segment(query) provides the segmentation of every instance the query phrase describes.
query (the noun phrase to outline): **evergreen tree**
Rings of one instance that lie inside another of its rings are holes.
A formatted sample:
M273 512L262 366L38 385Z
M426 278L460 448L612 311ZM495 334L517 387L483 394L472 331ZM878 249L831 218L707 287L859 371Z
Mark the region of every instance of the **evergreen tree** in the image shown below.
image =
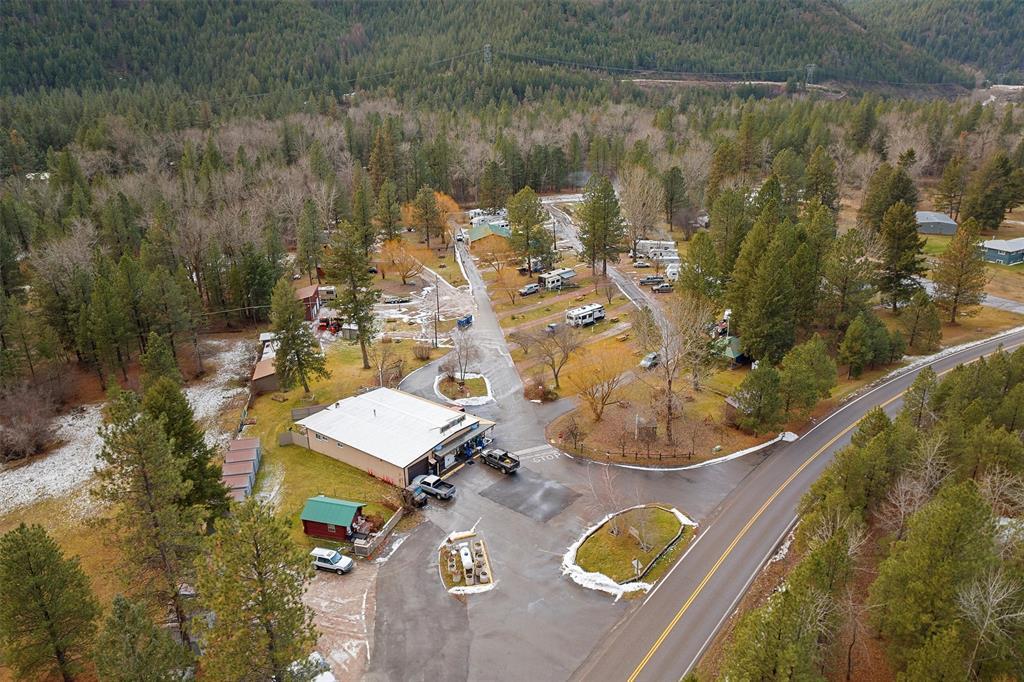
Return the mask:
M510 195L509 181L501 165L497 161L492 159L485 164L481 177L479 191L479 206L489 213L495 213L501 208L505 207Z
M226 512L228 507L227 489L221 482L221 468L213 463L213 450L205 441L203 432L197 424L193 410L178 381L174 377L163 375L149 381L142 400L142 408L145 413L159 422L172 450L172 454L182 463L181 476L188 484L179 499L179 505L186 509L201 505L210 515Z
M310 282L316 274L318 284L320 280L317 269L323 250L323 231L320 226L316 208L311 199L307 199L304 203L296 231L297 245L296 261L306 272Z
M780 375L776 369L767 363L759 363L758 367L749 372L734 394L738 416L736 421L740 427L756 434L777 429L783 417L783 402L780 391Z
M871 344L871 335L864 313L860 313L847 327L836 358L839 364L848 366L848 378L857 378L871 362L873 355Z
M836 385L836 365L828 354L826 344L816 333L811 339L792 348L783 358L780 371L780 389L784 412L788 414L794 411L799 416L803 417L810 413L819 401L828 397L832 388Z
M661 179L664 199L663 205L665 220L670 230L674 228L682 210L687 208L688 203L686 182L681 169L677 166L672 166L663 174Z
M109 277L109 271L99 275L94 282L88 310L87 329L88 338L94 346L97 359L108 372L120 367L123 378L127 381L127 366L128 362L127 341L133 337L125 301L118 296Z
M889 640L891 657L899 663L905 663L913 651L927 642L929 638L955 623L957 619L956 592L994 563L994 526L991 510L972 481L944 487L936 497L911 518L906 536L895 545L890 555L880 564L878 576L870 590L871 603L876 607L874 617L876 628Z
M98 459L104 466L96 471L97 483L92 493L114 510L106 522L131 567L133 582L159 607L172 606L176 624L186 645L190 642L190 628L186 599L178 587L191 577L191 562L198 544L199 519L194 509L181 507L178 500L189 493L190 483L182 477L185 463L175 456L159 422L141 409L137 397L130 392L117 392L107 406L107 422L99 431L104 443Z
M863 201L857 217L858 227L874 233L881 231L885 215L895 205L902 202L909 208L912 217L919 198L912 180L905 169L901 167L894 167L887 163L882 163L869 179Z
M714 245L709 234L703 230L696 233L691 240L689 248L683 259L683 264L679 272L679 278L677 284L680 288L696 296L710 301L717 302L722 294L722 278Z
M844 329L854 317L867 308L875 293L876 263L869 256L867 240L861 231L850 230L835 239L827 250L822 267L822 280L819 293L820 313L824 323L831 328Z
M997 230L1003 221L1007 212L1024 202L1024 168L1015 168L1004 152L999 152L992 157L972 176L964 195L962 208L964 219L975 219L982 230Z
M197 562L199 603L202 608L214 617L202 623L200 635L204 644L203 669L205 678L213 680L237 680L239 670L246 670L250 677L278 682L313 679L320 671L310 670L303 664L318 639L312 612L303 602L302 597L312 576L312 570L307 555L292 542L287 522L250 498L229 516L218 520L215 533L206 540L204 554Z
M377 127L369 159L369 172L372 189L374 193L378 193L385 182L396 180L396 157L393 139L390 130L390 125L384 124Z
M169 345L157 332L151 331L148 339L146 351L140 357L142 372L140 379L142 388L144 392L159 379L165 377L169 379L175 384L179 386L184 382Z
M545 256L551 251L550 236L544 231L544 223L547 218L547 214L534 190L527 186L514 195L508 202L508 220L511 229L510 245L517 254L523 257L527 264L528 272L532 274L532 258Z
M809 201L816 198L825 206L834 212L838 209L839 195L838 183L835 172L835 163L823 147L818 146L812 154L807 166L804 178L804 200Z
M748 212L745 190L728 189L722 191L712 205L709 215L709 230L715 245L720 269L726 279L730 277L746 236L751 227L752 216Z
M374 229L373 216L373 194L366 175L357 169L353 176L350 225L357 235L364 252L368 255L374 244L377 236Z
M887 210L881 224L880 232L883 243L883 250L879 286L881 293L886 297L894 312L898 311L900 305L909 299L920 286L917 278L925 272L926 268L922 253L925 240L918 235L915 214L911 206L900 201Z
M336 306L348 322L356 326L357 339L360 345L364 370L369 368L368 346L372 342L375 332L375 318L373 308L379 294L378 290L374 289L372 276L368 271L369 262L365 254L358 247L357 238L349 224L343 223L341 228L335 235L331 245L331 250L327 263L329 276L339 284Z
M900 320L906 334L907 344L910 348L923 352L930 352L938 349L941 339L941 323L936 305L923 290L918 290L911 298L909 303L902 312Z
M424 186L418 190L413 203L412 218L413 226L424 238L429 247L431 236L439 236L444 227L434 192L430 187Z
M744 352L755 359L777 363L792 346L795 339L795 314L799 293L794 289L789 261L796 248L795 227L785 222L777 231L757 268L756 276L748 290L748 301L740 335Z
M41 526L22 524L0 537L0 658L17 679L61 679L67 681L78 679L83 672L95 629L95 622L100 610L77 558L66 558L60 547Z
M271 304L271 321L277 347L275 355L275 369L281 388L287 391L300 382L306 394L310 392L308 380L312 377L327 378L331 374L326 368L326 361L306 321L302 303L295 298L295 293L287 279L282 278L274 288ZM361 254L364 263L366 258L359 238L353 235L349 243L351 247ZM345 312L343 303L339 300L340 311ZM368 275L365 265L362 272Z
M376 230L384 242L400 237L400 226L401 216L396 187L393 181L389 179L382 183L378 194L374 218Z
M578 210L578 215L581 222L580 237L584 251L593 268L599 261L602 266L602 274L607 274L607 263L609 259L616 259L622 250L625 233L625 227L618 200L611 182L603 175L594 175L588 183L584 191L584 199Z
M184 679L191 662L189 653L170 636L166 630L155 625L145 605L119 595L114 598L111 609L97 638L94 656L98 677L105 682L137 682L143 680L157 682L174 682Z
M966 166L962 158L958 155L951 158L943 170L941 180L935 191L934 200L936 209L950 215L954 220L958 220L966 186L967 175Z
M967 219L958 229L946 251L938 257L938 265L931 271L931 278L935 284L934 297L936 305L948 316L949 323L956 323L959 316L970 316L976 312L975 308L983 301L985 296L984 289L988 279L985 262L978 248L980 227L974 219Z

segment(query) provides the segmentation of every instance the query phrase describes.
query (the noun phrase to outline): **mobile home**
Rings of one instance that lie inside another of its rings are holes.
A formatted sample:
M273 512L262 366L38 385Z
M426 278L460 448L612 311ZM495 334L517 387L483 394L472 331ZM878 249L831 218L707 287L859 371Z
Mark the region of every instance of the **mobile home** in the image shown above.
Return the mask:
M594 303L567 310L565 318L566 324L573 327L580 327L589 325L605 318L605 309L602 304Z

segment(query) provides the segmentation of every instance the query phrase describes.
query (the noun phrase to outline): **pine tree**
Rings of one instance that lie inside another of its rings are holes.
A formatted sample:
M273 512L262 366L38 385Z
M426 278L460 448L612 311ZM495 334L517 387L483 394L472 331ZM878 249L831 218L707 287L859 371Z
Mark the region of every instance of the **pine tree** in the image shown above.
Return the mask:
M376 230L384 242L400 237L400 224L401 216L396 187L393 181L389 179L382 183L378 194L374 218Z
M740 427L756 434L776 429L781 422L783 415L783 402L780 392L780 376L777 369L766 363L759 363L757 368L751 370L737 389L734 395L738 411L737 421Z
M414 228L421 234L429 247L431 237L439 235L444 228L434 191L429 186L423 186L418 190L413 203L412 220Z
M594 268L599 261L602 266L602 274L607 274L607 263L609 259L616 259L622 250L625 233L625 227L618 200L611 182L604 176L594 174L585 189L583 203L579 206L578 215L581 222L580 237L584 252Z
M372 342L375 332L375 318L373 308L380 292L373 288L373 276L368 271L369 261L359 247L351 228L347 223L343 223L341 229L335 234L327 264L327 270L331 278L338 282L339 290L336 306L348 322L356 326L357 339L360 345L364 369L369 369L368 346Z
M909 208L912 216L918 200L918 194L912 180L905 169L901 167L895 167L883 162L869 179L861 207L858 212L857 221L859 227L873 233L880 232L886 214L890 208L901 202Z
M789 263L796 246L795 227L785 222L777 231L757 269L756 276L748 290L749 300L740 332L741 343L745 353L756 359L771 363L778 362L792 346L795 338L796 307L800 304L797 292L794 288Z
M917 278L926 271L926 265L922 254L925 240L918 235L915 213L911 206L901 201L895 204L887 210L881 224L880 232L883 243L883 249L879 288L888 301L894 312L921 286Z
M181 477L188 482L187 490L183 490L178 502L185 510L198 505L207 511L206 516L227 511L228 505L227 489L221 482L221 470L213 461L213 450L205 441L203 432L197 424L193 410L178 381L168 376L160 376L153 380L149 381L142 400L142 410L159 423L170 445L173 455L182 463Z
M822 268L822 280L819 296L821 317L828 327L843 329L861 312L867 308L875 293L876 269L875 261L868 257L868 247L864 234L857 230L849 230L832 242L825 256Z
M183 478L184 463L175 456L159 422L141 409L137 397L130 392L117 392L107 404L107 422L99 431L104 444L98 458L104 466L96 470L97 483L92 494L112 507L112 514L105 520L131 568L133 582L159 607L172 606L176 624L186 644L190 642L190 626L186 599L178 587L191 577L191 562L195 554L199 537L199 519L195 510L181 507L178 500L189 493L190 482Z
M967 177L966 172L966 167L962 158L958 155L950 159L943 171L941 180L935 191L934 200L937 209L951 216L954 220L958 220L965 190Z
M88 319L87 326L89 338L94 345L97 358L106 370L111 371L115 368L120 367L124 380L128 381L127 368L128 361L127 342L133 335L125 302L115 291L107 270L94 280L88 311Z
M732 310L730 325L735 333L742 336L748 308L752 305L752 297L760 265L766 256L778 225L769 212L761 215L744 239L738 256L735 262L730 279L725 288L725 302L727 307Z
M323 250L323 231L320 226L316 208L312 200L307 199L304 203L296 231L297 245L296 261L306 272L310 282L315 274L319 284L320 280L317 269Z
M836 385L836 365L828 354L826 344L816 333L811 339L791 349L783 358L780 371L780 391L783 402L783 411L788 414L795 410L796 414L802 417L807 415L819 401L828 397L832 388Z
M312 377L328 378L331 374L326 368L326 361L306 321L302 303L295 298L295 293L287 279L281 278L273 290L271 306L271 321L277 347L275 355L275 370L282 390L288 390L300 382L306 394L310 392L308 380ZM353 236L350 242L351 247L361 254L364 262L366 257L358 237ZM363 273L368 274L364 265Z
M923 290L919 290L911 298L909 303L902 312L900 320L906 334L908 346L918 351L929 352L936 350L939 346L941 339L941 322L936 305Z
M812 154L807 166L804 178L804 200L809 201L816 198L825 206L833 211L838 209L839 194L838 183L835 172L835 163L823 147L818 146Z
M857 378L872 361L871 335L865 317L862 312L851 322L847 328L838 352L837 359L839 364L848 366L848 378Z
M17 679L62 679L66 681L77 679L82 672L87 658L100 609L90 590L89 583L76 558L66 558L60 547L40 525L27 526L23 523L0 537L0 658Z
M722 294L722 276L720 271L714 246L709 234L705 231L698 231L691 240L689 248L684 258L684 263L679 272L678 286L697 297L717 302Z
M528 185L514 195L508 202L508 221L510 225L510 245L517 255L522 256L527 264L528 272L532 274L532 258L546 256L551 250L550 236L544 231L544 223L548 216L535 192Z
M492 159L485 164L480 182L479 195L479 206L489 213L493 213L505 206L510 194L509 183L504 171L499 163Z
M947 314L949 323L955 324L959 316L970 316L976 312L975 307L981 304L985 296L984 289L988 281L988 277L984 260L978 248L980 227L974 219L968 219L959 228L945 252L939 256L938 265L931 271L931 278L935 284L934 299L939 308Z
M728 189L722 191L712 205L709 214L710 225L709 231L715 244L718 260L723 276L727 279L731 276L735 262L740 252L744 239L751 228L752 216L748 210L745 190Z
M1024 202L1024 168L1015 168L1004 152L998 152L976 171L969 182L963 200L962 211L965 219L975 218L982 230L998 230L1007 212Z
M376 237L372 218L373 206L373 194L366 175L357 169L353 176L350 224L358 236L364 252L368 255L374 244Z
M155 625L145 605L119 595L114 598L111 609L97 638L94 656L98 677L105 682L137 682L143 680L157 682L176 682L184 678L183 674L192 664L190 654L169 635L166 630Z
M140 363L142 368L141 383L143 392L156 381L163 377L170 379L173 383L179 386L184 382L169 346L163 338L155 332L151 331L148 338L146 351L140 356Z
M369 173L373 192L378 193L385 182L393 181L397 178L395 151L389 125L385 124L377 127L369 160Z
M663 189L664 202L663 209L666 222L669 226L670 232L674 227L681 211L688 207L688 200L686 182L681 169L677 166L671 166L663 175L661 180Z
M307 556L292 542L287 524L270 509L251 499L235 509L232 515L216 521L216 532L205 541L204 556L197 562L199 605L215 617L202 623L201 636L204 646L203 667L204 677L211 680L237 680L239 670L246 670L250 678L280 681L313 679L317 673L295 663L306 660L317 639L311 611L301 600L313 572Z

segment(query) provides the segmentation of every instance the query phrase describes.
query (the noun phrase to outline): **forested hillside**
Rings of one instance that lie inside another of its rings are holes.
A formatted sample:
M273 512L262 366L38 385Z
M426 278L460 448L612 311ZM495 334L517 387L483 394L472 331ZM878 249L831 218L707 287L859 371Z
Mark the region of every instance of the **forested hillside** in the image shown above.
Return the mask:
M871 26L893 30L906 42L923 49L935 58L972 65L984 71L987 78L995 82L1012 83L1024 83L1024 7L1019 0L902 0L896 3L889 0L846 0L850 8L865 18Z
M142 3L87 2L64 4L34 0L11 0L0 5L0 93L0 156L20 160L0 165L39 168L46 148L60 148L106 112L120 114L152 130L175 130L245 114L275 117L301 110L326 111L349 92L365 91L394 97L404 103L446 109L508 105L549 98L576 102L640 96L628 83L613 83L612 75L626 80L646 71L690 72L778 80L804 77L806 64L814 63L816 80L834 78L859 82L966 82L966 75L895 40L864 29L850 12L830 0L751 0L624 3L487 0L479 3L355 2L334 4L222 2L211 1ZM489 59L483 45L492 44Z

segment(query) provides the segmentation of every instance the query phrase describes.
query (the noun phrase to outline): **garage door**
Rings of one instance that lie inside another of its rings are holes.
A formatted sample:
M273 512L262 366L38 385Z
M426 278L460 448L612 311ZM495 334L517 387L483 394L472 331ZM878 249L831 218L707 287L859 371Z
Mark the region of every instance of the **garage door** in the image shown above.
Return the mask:
M427 475L431 473L427 457L425 455L424 457L406 468L407 474L407 483L411 483L416 476L423 475Z

